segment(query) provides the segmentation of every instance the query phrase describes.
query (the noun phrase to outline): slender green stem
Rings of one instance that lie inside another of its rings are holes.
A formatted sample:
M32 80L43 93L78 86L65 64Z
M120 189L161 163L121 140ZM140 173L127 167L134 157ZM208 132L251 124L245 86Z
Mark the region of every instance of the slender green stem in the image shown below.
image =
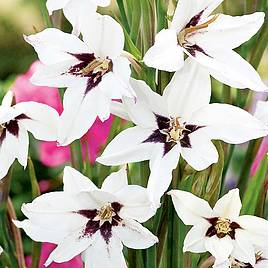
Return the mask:
M258 139L260 140L254 140L250 142L246 153L245 159L241 168L241 170L238 182L238 187L240 190L241 195L243 195L246 189L250 172L251 167L254 160L257 152L261 144L262 140L263 139Z
M222 176L221 188L220 195L222 195L224 190L225 180L226 175L230 165L233 155L235 147L235 146L236 145L233 144L229 145L229 148L226 161L225 162L225 163Z
M39 185L37 180L34 166L32 161L30 157L28 159L28 164L29 174L31 182L32 190L32 195L33 199L39 196L40 196L40 192ZM41 243L32 241L32 261L31 268L38 268L39 266L41 251Z

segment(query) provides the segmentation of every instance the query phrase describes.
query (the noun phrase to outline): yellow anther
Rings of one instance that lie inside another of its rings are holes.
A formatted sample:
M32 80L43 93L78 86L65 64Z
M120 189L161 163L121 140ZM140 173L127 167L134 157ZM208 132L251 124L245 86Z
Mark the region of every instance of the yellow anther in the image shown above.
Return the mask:
M232 231L232 228L230 227L231 223L231 221L227 219L223 218L219 218L215 226L215 228L217 232L217 236L221 238L225 237L228 233Z
M112 204L107 204L103 206L102 206L100 210L98 211L98 215L100 219L100 220L104 221L109 220L113 217L114 213L114 211L111 205Z
M91 62L84 68L80 71L85 75L88 75L92 73L96 73L100 72L102 76L103 75L107 72L111 70L111 64L112 64L111 60L107 59L103 59L97 58Z

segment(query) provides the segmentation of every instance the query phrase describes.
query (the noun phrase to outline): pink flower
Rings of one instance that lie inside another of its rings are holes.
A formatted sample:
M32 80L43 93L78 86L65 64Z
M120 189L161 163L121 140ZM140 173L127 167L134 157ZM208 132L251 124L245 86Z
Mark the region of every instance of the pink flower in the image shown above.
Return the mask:
M33 63L29 69L26 74L18 76L14 84L13 89L16 98L16 102L29 101L34 101L46 104L54 108L61 114L63 109L61 99L57 88L41 87L33 85L29 80L38 67L41 63L37 61ZM89 151L89 159L94 162L99 152L100 148L104 145L109 134L110 129L112 121L112 116L108 120L103 123L98 119L96 121L89 131L84 135L81 140L83 145L82 147L83 157L85 160L86 152ZM70 161L70 149L68 146L64 147L58 147L56 142L39 142L39 157L41 162L45 165L49 167L57 167ZM87 144L89 149L87 150L86 149Z
M264 138L260 147L253 163L251 169L251 173L250 171L251 176L254 176L263 158L267 152L268 150L268 136Z
M81 259L80 256L78 256L67 262L59 264L57 263L53 263L47 267L50 268L83 268L83 264ZM55 249L56 245L48 243L43 243L42 246L40 260L39 264L39 268L45 268L44 264L46 261L51 252ZM31 257L29 256L30 257L26 257L26 264L27 268L30 268L31 266Z

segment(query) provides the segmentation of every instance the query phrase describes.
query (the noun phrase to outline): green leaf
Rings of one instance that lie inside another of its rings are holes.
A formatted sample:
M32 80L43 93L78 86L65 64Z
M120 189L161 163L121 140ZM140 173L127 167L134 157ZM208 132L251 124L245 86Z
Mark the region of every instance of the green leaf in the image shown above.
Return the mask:
M256 173L250 182L244 195L243 202L242 201L243 204L241 212L243 214L247 214L254 215L255 213L256 208L259 204L258 203L259 198L264 185L265 178L266 178L268 162L268 156L265 156L261 162L261 163Z

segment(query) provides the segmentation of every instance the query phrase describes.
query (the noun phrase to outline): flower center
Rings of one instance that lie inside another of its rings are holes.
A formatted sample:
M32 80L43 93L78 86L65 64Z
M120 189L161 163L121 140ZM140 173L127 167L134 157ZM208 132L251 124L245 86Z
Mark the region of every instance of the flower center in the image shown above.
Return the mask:
M81 70L81 73L85 76L89 76L87 75L99 73L100 76L102 76L108 72L112 69L112 61L109 59L105 59L97 58L92 61L85 67Z
M187 41L187 37L188 35L193 33L199 30L204 29L206 28L216 20L219 16L219 14L215 14L217 15L212 16L212 18L206 22L203 23L199 25L193 26L188 27L184 29L179 33L177 37L178 43L182 46L183 46L188 43Z
M219 218L216 223L215 227L217 234L218 237L221 238L225 237L226 235L232 231L232 229L230 225L231 225L231 221L227 219L223 218Z
M108 221L111 220L114 215L115 215L114 210L111 205L112 204L107 204L103 206L102 206L98 212L97 215L98 216L100 220L104 221Z
M182 132L187 131L187 130L184 125L181 125L178 117L171 119L169 123L169 128L167 129L162 129L161 132L167 136L166 141L167 142L177 142L184 138L184 133Z

